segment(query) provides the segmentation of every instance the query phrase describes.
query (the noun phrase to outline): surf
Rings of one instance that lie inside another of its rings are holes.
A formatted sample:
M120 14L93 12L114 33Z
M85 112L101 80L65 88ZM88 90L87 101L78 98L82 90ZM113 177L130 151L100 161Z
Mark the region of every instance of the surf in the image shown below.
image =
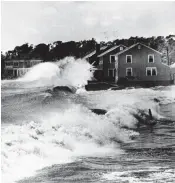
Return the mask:
M93 76L93 68L90 64L83 60L71 58L66 58L54 63L43 63L33 67L24 77L11 81L4 81L2 84L2 115L4 115L2 123L2 177L3 181L8 183L30 176L35 175L36 171L48 166L78 161L79 157L92 157L119 156L125 152L122 148L122 144L133 142L137 138L139 138L140 132L136 130L139 121L134 115L138 115L143 119L146 117L141 113L148 114L148 109L152 109L153 117L157 120L165 117L160 114L159 106L162 103L170 103L175 99L170 94L174 87L170 87L167 91L148 89L136 89L113 91L107 91L85 92L84 87ZM103 111L103 115L99 115L97 111ZM96 111L96 114L93 109L102 109ZM159 100L154 100L156 96Z

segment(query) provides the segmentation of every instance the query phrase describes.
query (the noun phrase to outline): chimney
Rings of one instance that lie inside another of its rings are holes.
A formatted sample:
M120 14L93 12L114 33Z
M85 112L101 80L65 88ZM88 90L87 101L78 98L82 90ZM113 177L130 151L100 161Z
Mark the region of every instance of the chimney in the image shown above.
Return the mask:
M96 54L98 55L100 52L100 44L97 43L96 46Z

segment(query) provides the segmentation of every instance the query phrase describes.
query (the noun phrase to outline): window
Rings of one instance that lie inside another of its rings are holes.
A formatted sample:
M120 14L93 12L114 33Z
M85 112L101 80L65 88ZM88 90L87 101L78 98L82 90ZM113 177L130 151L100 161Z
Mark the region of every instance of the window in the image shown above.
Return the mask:
M126 68L126 76L132 76L132 68Z
M109 69L108 72L108 76L110 77L114 77L114 69Z
M32 66L36 65L35 61L31 61L31 66Z
M138 49L141 49L141 45L138 45Z
M147 76L151 76L152 74L151 75L152 71L151 68L147 68L146 70Z
M99 65L103 65L103 57L101 57L100 56Z
M6 63L5 61L5 66L13 66L13 63L11 61L7 61Z
M30 61L28 61L30 60L26 61L26 67L28 68L32 66Z
M152 54L148 55L148 63L154 63L154 56L155 55Z
M123 49L122 45L120 48L120 51L124 50Z
M156 76L157 74L157 69L156 68L152 68L152 76Z
M21 68L25 67L25 62L24 61L20 61L19 64L20 69Z
M110 55L110 63L115 63L115 55Z
M19 67L19 63L20 62L16 61L14 62L13 63L14 68L15 67Z
M146 75L149 76L156 76L157 74L157 68L155 67L147 67L146 70Z
M126 55L126 63L132 63L132 55Z

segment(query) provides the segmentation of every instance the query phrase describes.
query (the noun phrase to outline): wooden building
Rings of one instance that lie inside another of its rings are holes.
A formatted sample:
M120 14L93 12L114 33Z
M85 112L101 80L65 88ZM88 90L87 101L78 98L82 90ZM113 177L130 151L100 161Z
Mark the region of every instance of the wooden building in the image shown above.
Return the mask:
M8 78L15 78L23 76L24 74L30 70L30 68L37 64L41 63L43 61L41 60L36 60L32 59L34 60L6 60L5 63L5 69L4 67L5 72L5 76Z
M152 49L152 48L141 43L137 43L127 48L123 45L117 45L107 49L99 54L97 56L98 63L96 67L97 69L95 73L95 76L98 81L103 81L114 82L120 84L126 84L130 83L135 84L151 84L155 85L168 84L171 82L171 74L170 67L162 62L161 53L156 50Z

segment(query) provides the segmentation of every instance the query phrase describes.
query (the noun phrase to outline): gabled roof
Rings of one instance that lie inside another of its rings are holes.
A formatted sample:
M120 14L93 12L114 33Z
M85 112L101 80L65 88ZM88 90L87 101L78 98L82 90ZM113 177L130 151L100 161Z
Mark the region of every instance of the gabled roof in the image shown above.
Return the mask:
M92 56L96 53L95 49L94 51L88 54L84 57L82 58L85 59L86 59Z
M90 53L83 57L83 59L86 59L94 55L95 53L96 55L96 50L95 50L91 52ZM107 48L107 46L104 46L100 48L100 52L101 51Z
M158 54L162 54L162 53L152 48L141 43L137 43L129 47L124 50L119 52L120 53L118 53L114 55L119 55L125 52L138 45L142 45L142 46L146 47L151 50L158 53Z
M99 57L103 56L112 51L121 46L125 47L127 46L125 46L121 44L122 45L118 45L114 46L111 48L107 50L99 55L97 56Z

